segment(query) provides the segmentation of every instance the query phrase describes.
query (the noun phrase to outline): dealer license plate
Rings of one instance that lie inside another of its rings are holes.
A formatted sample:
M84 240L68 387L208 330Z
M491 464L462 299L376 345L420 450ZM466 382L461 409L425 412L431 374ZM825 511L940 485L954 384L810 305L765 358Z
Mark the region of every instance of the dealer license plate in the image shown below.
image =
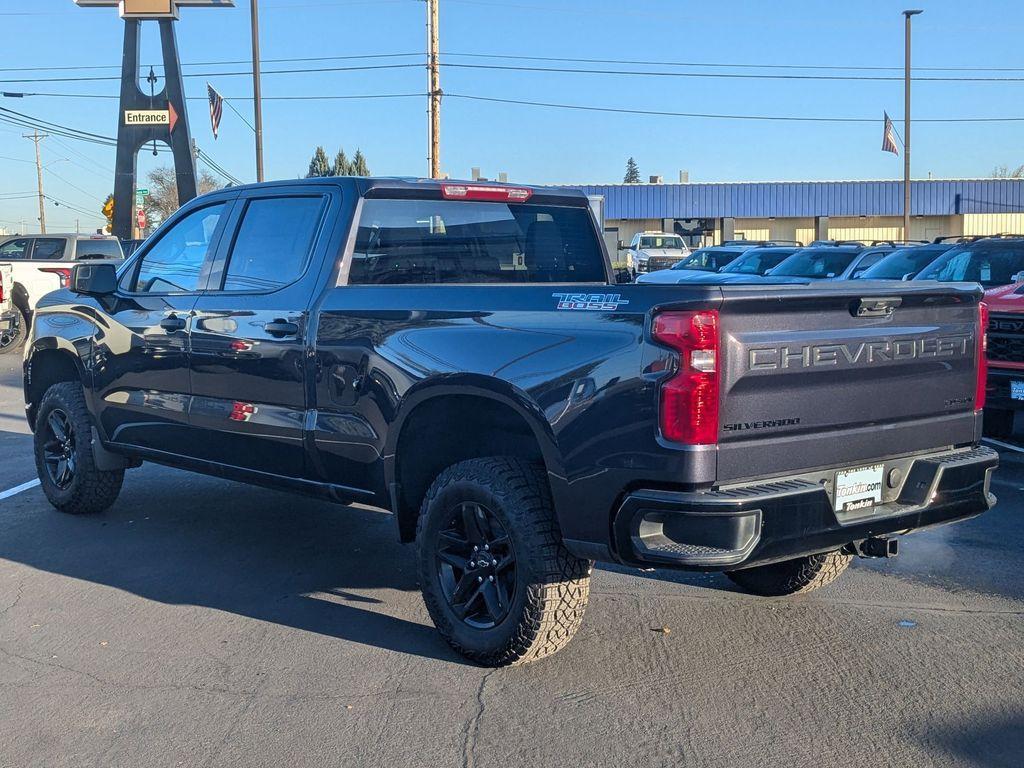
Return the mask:
M1024 400L1024 381L1011 380L1010 385L1010 389L1011 399L1016 400Z
M835 512L850 512L871 507L881 502L884 467L883 463L869 466L837 472L835 478Z

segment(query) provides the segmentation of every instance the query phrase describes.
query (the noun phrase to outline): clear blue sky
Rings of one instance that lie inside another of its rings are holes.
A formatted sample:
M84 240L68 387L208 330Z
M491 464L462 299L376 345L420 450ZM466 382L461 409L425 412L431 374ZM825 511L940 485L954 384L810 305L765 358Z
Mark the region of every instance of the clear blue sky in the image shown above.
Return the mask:
M902 81L831 81L629 76L445 68L441 86L449 93L594 106L683 112L873 118L877 122L844 124L735 121L590 112L446 99L443 116L442 167L456 177L468 177L472 165L493 177L501 170L524 182L620 182L627 157L635 155L643 176L660 173L670 182L685 168L693 181L898 178L903 161L880 151L882 110L902 117ZM948 0L825 2L821 0L720 0L712 4L669 0L440 0L442 52L713 63L902 67L903 56L902 8L925 8L915 22L915 66L1021 68L1002 72L918 72L923 75L1024 77L1024 53L1018 39L1024 24L1024 4L1010 0ZM267 178L302 175L314 147L362 149L376 175L405 175L426 173L425 98L371 100L265 102ZM421 52L425 48L425 4L419 0L261 0L263 59ZM79 9L69 0L2 0L0 11L4 40L1 79L117 75L117 69L84 69L120 62L122 27L113 9ZM1024 123L921 124L914 131L914 177L988 176L994 166L1024 164ZM112 189L113 149L63 139L43 142L47 193L92 211ZM920 82L914 86L916 118L1024 116L1024 82ZM425 90L425 72L419 68L264 76L264 96L416 93ZM185 63L246 59L249 54L248 0L231 10L183 9L177 30ZM36 225L35 199L11 197L36 188L32 146L15 127L0 123L0 226ZM108 136L116 132L117 100L35 96L22 99L0 98L0 106ZM244 180L253 180L252 132L234 113L226 109L219 141L212 140L205 101L189 101L193 136L219 163ZM448 55L442 60L455 63L655 70L659 71L899 76L901 72L719 69L474 59ZM116 81L1 83L0 90L116 95ZM208 78L243 114L251 115L251 78L214 76ZM422 57L263 65L267 69L423 62ZM48 207L50 229L67 229L79 214ZM143 59L155 62L158 49L155 24L148 24ZM244 65L188 66L195 73L239 71ZM206 77L187 79L188 95L204 98ZM74 71L14 71L43 67L80 66ZM140 176L155 162L145 151L140 156Z

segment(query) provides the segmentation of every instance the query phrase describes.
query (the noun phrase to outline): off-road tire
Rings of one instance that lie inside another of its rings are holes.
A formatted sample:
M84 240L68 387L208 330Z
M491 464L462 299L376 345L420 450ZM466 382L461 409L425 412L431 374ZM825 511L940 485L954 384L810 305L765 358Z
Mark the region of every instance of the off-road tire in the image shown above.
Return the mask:
M118 497L123 482L124 470L103 471L96 468L91 444L92 436L92 421L87 408L81 384L75 382L64 382L52 385L45 393L39 406L34 437L34 455L42 489L51 504L61 512L78 515L99 513L110 507ZM45 427L49 416L57 408L67 415L72 427L72 440L76 466L70 484L63 489L53 482L44 464L44 446L47 440Z
M18 315L19 326L19 330L16 337L12 339L5 336L0 338L0 355L13 355L21 352L23 348L29 332L29 327L27 319L24 313L17 307L13 307L13 311Z
M444 470L433 482L422 503L417 529L419 578L426 606L437 629L454 650L479 664L496 667L531 662L553 654L568 644L581 625L588 601L592 562L572 555L563 545L545 473L540 467L516 458L494 457L463 461ZM512 541L515 554L515 590L507 616L493 627L482 629L470 626L457 617L443 591L437 566L438 537L456 505L467 502L486 504Z
M726 576L745 591L757 595L771 597L804 594L825 586L836 580L846 570L853 556L837 551L825 553L812 555L767 565L727 572Z
M1011 437L1014 431L1015 411L1008 409L1001 409L987 408L984 410L983 425L983 431L986 436L998 439L1006 439Z

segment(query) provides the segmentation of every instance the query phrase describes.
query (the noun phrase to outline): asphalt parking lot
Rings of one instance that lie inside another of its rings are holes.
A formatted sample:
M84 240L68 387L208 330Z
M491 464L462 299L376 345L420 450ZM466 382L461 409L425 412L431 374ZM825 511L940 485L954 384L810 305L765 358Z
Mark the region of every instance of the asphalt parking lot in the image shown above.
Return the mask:
M154 466L130 472L117 505L99 517L75 518L55 513L35 487L0 500L0 766L490 766L740 766L866 763L876 766L1018 766L1024 763L1024 599L1021 519L1024 455L1006 449L995 486L999 507L974 521L906 538L895 561L859 561L833 586L803 598L774 600L741 596L722 576L597 570L585 627L565 652L531 666L493 671L466 664L434 633L418 593L411 549L397 544L390 515L366 508L346 508ZM28 431L22 416L19 359L0 356L0 494L35 478Z

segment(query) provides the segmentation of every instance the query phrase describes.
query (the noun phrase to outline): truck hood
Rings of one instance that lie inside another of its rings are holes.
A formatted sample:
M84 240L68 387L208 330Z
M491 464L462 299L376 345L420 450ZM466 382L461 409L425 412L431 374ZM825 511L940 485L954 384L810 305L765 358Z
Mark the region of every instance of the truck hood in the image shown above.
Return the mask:
M986 290L985 295L985 301L989 306L990 311L997 312L1015 312L1024 313L1024 283L1017 283Z
M688 251L682 251L675 249L640 249L639 256L646 258L666 258L678 260L690 255Z

